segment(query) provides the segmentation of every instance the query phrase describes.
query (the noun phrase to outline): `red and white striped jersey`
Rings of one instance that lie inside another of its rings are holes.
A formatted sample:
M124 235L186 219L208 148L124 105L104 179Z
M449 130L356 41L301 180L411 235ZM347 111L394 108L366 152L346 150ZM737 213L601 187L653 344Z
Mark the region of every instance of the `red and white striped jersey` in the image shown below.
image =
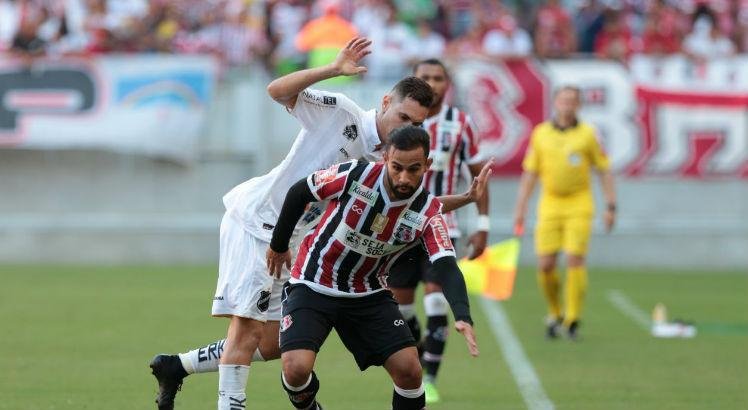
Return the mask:
M425 188L436 196L449 195L453 194L461 177L470 180L470 173L467 166L483 161L479 154L480 138L469 115L455 107L443 105L441 111L436 115L425 120L423 126L428 132L431 138L430 158L434 161L424 180ZM449 228L450 236L454 238L461 236L454 211L444 214Z
M308 185L317 200L331 200L316 228L304 237L291 273L291 283L303 283L320 293L335 296L351 297L364 296L386 288L386 277L389 267L399 254L411 246L423 244L432 262L444 257L454 257L455 255L446 224L440 212L441 203L421 186L410 198L402 200L390 200L384 185L385 167L383 163L371 163L353 160L315 173L307 178Z

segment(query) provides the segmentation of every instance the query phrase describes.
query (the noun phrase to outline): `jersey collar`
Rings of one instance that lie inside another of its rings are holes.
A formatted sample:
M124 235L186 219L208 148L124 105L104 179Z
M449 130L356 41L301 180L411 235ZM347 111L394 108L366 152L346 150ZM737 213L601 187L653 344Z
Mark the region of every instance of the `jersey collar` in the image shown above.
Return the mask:
M381 143L376 126L376 109L372 109L368 111L365 111L362 117L363 139L366 151L365 154L378 160L382 159L382 149L375 151L375 147Z
M561 127L557 122L555 118L551 121L553 128L560 131L564 131L575 128L579 125L579 121L576 117L573 122L570 126L566 127Z

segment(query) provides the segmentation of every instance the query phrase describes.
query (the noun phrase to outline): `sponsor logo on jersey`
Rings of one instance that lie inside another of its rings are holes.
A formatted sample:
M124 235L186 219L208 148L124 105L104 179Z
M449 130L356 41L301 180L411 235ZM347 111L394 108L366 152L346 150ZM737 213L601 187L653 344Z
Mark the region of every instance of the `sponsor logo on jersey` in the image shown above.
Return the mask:
M356 181L354 181L349 189L349 194L365 202L371 206L374 206L378 197L378 194L375 190L362 185Z
M406 210L406 212L401 216L400 223L407 225L417 230L421 228L425 222L425 217L418 213L410 210Z
M316 94L308 90L304 90L302 93L302 97L307 101L311 103L319 105L323 105L334 106L337 102L336 97L333 96L321 95Z
M337 175L338 165L335 165L327 169L320 170L315 173L315 184L320 185L328 183L334 180Z
M280 332L284 332L285 331L292 326L293 322L291 315L289 314L290 315L286 315L281 319L280 326Z
M356 233L352 231L348 231L346 234L345 241L346 243L355 248L358 248L360 244L360 237Z
M375 239L357 232L343 223L337 228L333 235L335 239L341 242L345 246L355 252L364 256L378 258L395 252L403 248L405 245L395 245Z
M355 124L351 124L351 125L346 126L343 131L343 136L344 134L345 138L351 141L354 141L358 136L357 126Z
M316 220L322 213L323 209L316 203L314 204L310 204L302 219L302 225L306 225L310 224Z
M388 217L380 213L377 213L372 224L371 228L373 232L380 234L383 232L386 226L388 221Z
M260 293L257 303L257 307L260 312L264 312L268 310L270 301L271 294L269 291L263 290Z
M350 159L350 154L345 149L341 147L339 150L339 152L343 155L345 159Z
M267 223L263 223L262 228L266 230L271 230L271 232L274 228L274 225L269 224Z
M398 241L408 243L412 242L415 238L415 233L412 227L402 223L396 228L395 237Z
M452 245L445 223L441 215L438 215L431 219L429 225L432 227L435 238L440 248L445 249L451 249Z

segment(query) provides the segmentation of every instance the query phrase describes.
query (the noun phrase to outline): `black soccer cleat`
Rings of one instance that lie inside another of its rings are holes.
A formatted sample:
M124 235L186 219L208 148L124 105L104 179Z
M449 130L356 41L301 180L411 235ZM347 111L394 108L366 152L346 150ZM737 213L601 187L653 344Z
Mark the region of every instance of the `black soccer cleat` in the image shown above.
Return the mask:
M552 340L558 338L560 334L562 325L562 319L557 319L547 318L546 321L546 334L545 332L546 339Z
M185 370L178 356L172 355L158 354L150 363L150 367L159 384L159 392L155 401L159 410L170 410L174 409L174 402L176 394L181 389L183 380L188 374Z
M569 340L574 341L578 341L579 339L579 321L573 321L573 322L569 324L568 328L566 330L566 335Z

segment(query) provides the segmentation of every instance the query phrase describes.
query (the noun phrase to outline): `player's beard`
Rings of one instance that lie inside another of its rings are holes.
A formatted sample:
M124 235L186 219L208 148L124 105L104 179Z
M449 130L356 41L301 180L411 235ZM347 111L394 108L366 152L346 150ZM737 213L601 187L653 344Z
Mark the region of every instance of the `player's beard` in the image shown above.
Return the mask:
M416 188L407 184L395 185L392 179L387 175L388 182L394 195L396 199L401 200L407 199L411 197L415 192ZM408 188L404 191L401 191L400 188Z

